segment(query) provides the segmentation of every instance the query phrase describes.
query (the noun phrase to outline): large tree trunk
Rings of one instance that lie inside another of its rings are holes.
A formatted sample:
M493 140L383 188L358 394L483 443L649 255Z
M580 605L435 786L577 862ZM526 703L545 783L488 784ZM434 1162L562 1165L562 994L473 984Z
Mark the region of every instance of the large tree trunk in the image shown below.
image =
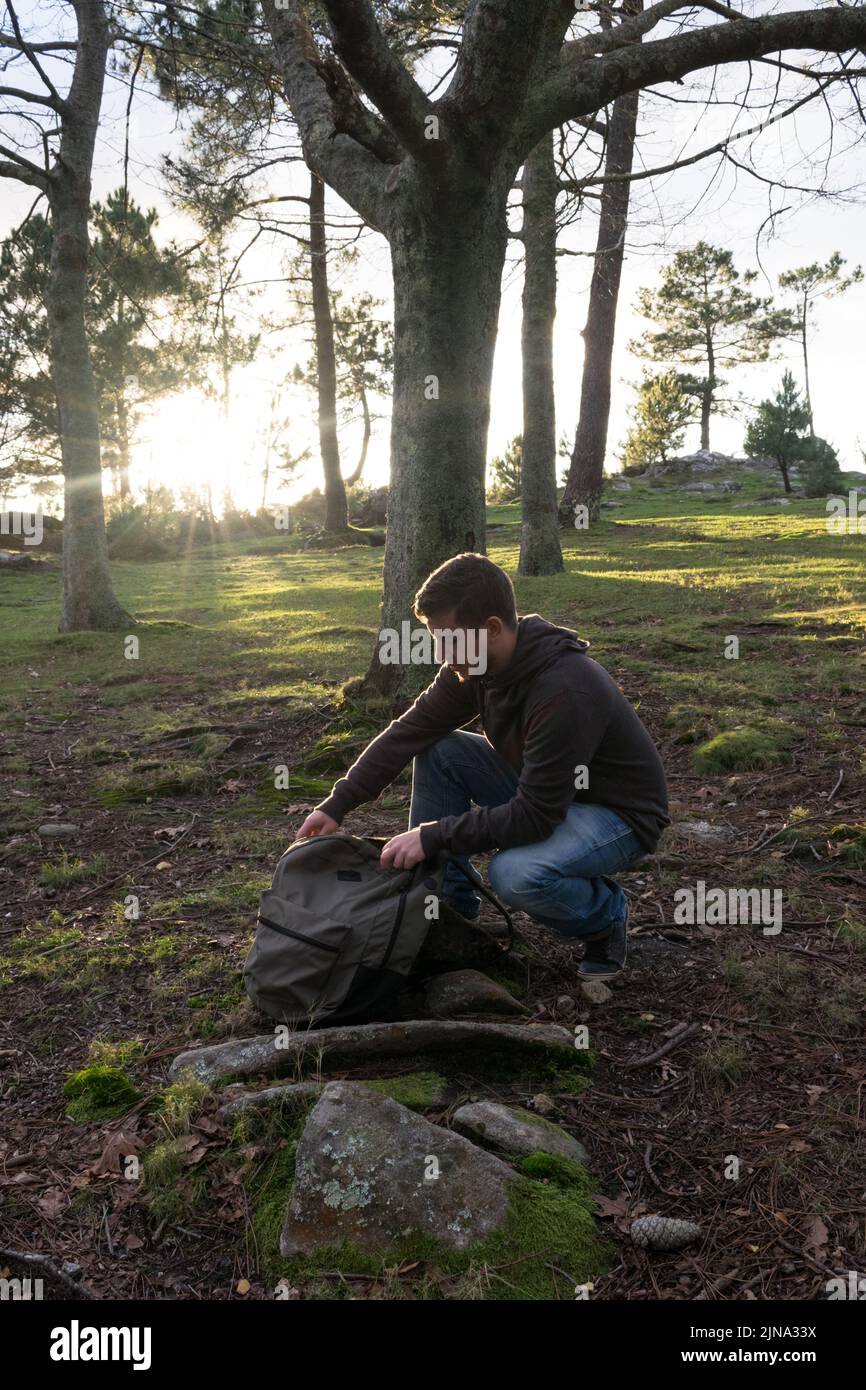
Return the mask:
M556 215L557 181L552 132L531 152L523 168L523 235L525 260L522 331L523 403L523 429L521 459L521 506L522 516L519 573L526 575L547 575L564 569L558 531L556 483L556 440L553 353L553 335L556 306Z
M584 354L579 419L564 493L558 509L562 524L573 524L578 506L586 507L589 522L599 519L611 402L612 361L618 303L629 210L630 184L625 176L622 180L602 185L599 224L584 339ZM640 94L635 92L616 99L608 126L605 174L626 176L631 174ZM630 7L642 10L642 0Z
M506 203L510 175L492 177L487 188L471 185L439 194L418 190L413 199L405 195L391 244L394 281L395 350L391 448L391 473L381 626L398 630L402 621L412 618L413 597L427 575L445 560L460 553L485 551L485 477L490 388L507 232ZM430 680L430 669L381 665L376 651L367 676L367 686L393 694Z
M58 407L64 477L63 590L60 631L123 629L132 621L115 597L109 572L104 517L98 402L85 327L85 309L89 249L88 226L92 156L102 96L109 30L101 4L94 0L78 0L75 6L78 21L79 53L63 126L60 155L48 188L52 229L51 262L46 294L52 377Z
M329 296L325 220L325 185L317 175L311 174L309 209L310 255L318 396L318 423L326 505L325 528L328 532L345 531L349 525L345 486L342 478L337 430L337 405L336 362L332 314Z

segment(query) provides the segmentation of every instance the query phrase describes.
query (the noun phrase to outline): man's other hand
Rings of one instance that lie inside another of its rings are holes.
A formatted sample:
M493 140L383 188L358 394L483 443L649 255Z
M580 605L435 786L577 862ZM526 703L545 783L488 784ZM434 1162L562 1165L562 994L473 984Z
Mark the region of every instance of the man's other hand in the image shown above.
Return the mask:
M331 834L339 830L339 823L321 811L315 809L305 820L297 833L296 839L301 839L324 834Z
M425 859L425 855L421 843L420 828L415 828L391 838L382 849L380 862L385 869L410 869Z

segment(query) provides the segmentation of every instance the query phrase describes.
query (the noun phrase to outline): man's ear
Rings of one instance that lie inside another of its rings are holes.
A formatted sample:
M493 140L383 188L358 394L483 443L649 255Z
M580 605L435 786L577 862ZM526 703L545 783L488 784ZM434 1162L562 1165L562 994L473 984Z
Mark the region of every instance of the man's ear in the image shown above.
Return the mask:
M496 639L502 634L504 626L502 619L497 616L492 616L486 620L483 626L487 627L488 634L488 638Z

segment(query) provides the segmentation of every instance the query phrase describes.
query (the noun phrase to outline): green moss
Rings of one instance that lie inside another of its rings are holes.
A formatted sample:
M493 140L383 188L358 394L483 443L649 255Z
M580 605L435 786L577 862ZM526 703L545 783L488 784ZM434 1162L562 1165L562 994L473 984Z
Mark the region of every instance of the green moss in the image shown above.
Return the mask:
M840 923L838 935L841 941L851 946L856 952L866 952L866 923L848 914Z
M203 793L214 776L200 763L186 761L135 762L128 768L107 770L96 780L96 798L101 804L109 806L146 801L148 798Z
M188 1133L193 1119L200 1109L208 1094L208 1087L195 1077L191 1072L187 1072L165 1090L161 1096L157 1110L158 1117L169 1134L174 1137Z
M830 838L837 850L840 859L858 867L866 867L866 821L855 824L843 824L833 827L830 833Z
M694 764L698 771L706 773L718 773L767 769L783 764L787 759L786 741L778 735L750 727L743 727L720 733L699 746L694 753Z
M365 1085L407 1107L416 1110L425 1110L435 1105L447 1086L447 1081L443 1076L435 1072L415 1072L393 1077L363 1080Z
M64 1086L64 1093L70 1101L67 1112L70 1118L82 1124L123 1115L140 1099L140 1093L126 1075L115 1066L93 1065L77 1072L67 1080Z

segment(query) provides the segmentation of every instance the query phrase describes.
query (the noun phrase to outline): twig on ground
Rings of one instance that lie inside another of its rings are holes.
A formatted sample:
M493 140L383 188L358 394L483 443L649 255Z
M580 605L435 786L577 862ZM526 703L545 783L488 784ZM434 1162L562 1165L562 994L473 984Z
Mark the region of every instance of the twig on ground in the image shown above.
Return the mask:
M6 1248L0 1248L0 1258L7 1259L43 1268L60 1283L73 1291L82 1299L96 1299L97 1295L85 1285L76 1281L55 1266L53 1262L45 1255L41 1254L24 1252Z

